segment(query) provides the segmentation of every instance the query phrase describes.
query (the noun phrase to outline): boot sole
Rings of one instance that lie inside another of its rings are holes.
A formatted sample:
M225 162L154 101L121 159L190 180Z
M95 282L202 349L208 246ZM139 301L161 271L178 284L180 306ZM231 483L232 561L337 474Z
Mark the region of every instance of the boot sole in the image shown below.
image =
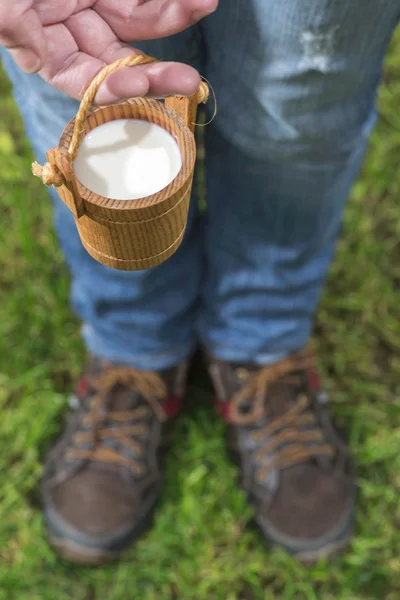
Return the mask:
M86 566L97 566L117 560L122 556L123 551L113 552L97 551L77 544L72 541L65 538L60 538L48 531L47 534L48 543L60 557L74 563Z
M326 545L315 551L308 552L306 551L293 555L299 562L306 566L311 566L315 564L320 560L326 558L331 558L339 555L345 551L349 545L353 532L353 528L351 527L343 540L339 540Z
M61 529L54 526L46 514L46 530L48 542L58 555L63 558L72 562L87 566L97 566L120 559L126 550L144 533L149 529L153 521L158 498L157 497L150 507L140 520L135 525L131 530L122 536L120 541L114 541L113 549L86 545L62 534Z

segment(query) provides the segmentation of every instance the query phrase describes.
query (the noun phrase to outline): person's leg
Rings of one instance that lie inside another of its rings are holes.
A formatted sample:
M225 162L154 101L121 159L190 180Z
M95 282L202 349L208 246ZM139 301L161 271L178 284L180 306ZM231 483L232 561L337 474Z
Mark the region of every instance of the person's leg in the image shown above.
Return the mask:
M168 419L178 412L184 390L188 357L195 343L195 311L202 265L198 231L196 203L192 199L192 210L186 236L178 253L157 268L139 272L123 272L104 267L92 259L82 247L70 212L53 191L57 231L72 273L72 298L77 314L83 320L85 342L92 356L81 379L71 405L75 409L65 429L46 457L42 486L44 513L49 542L65 557L81 563L98 564L115 557L142 532L149 522L162 485L162 459L170 436ZM8 54L4 54L4 65L14 85L15 95L26 123L26 127L39 160L43 162L45 151L57 145L59 136L67 121L76 113L77 103L58 93L36 76L27 76L17 69ZM170 39L142 45L143 50L158 57L196 63L199 49L196 29Z
M201 273L201 257L198 230L196 201L192 200L187 232L181 247L174 256L157 268L136 272L122 272L105 267L90 257L81 245L71 213L58 197L55 190L50 189L55 209L55 223L59 239L72 273L72 301L74 309L83 322L83 336L88 349L93 355L114 362L129 364L141 369L160 369L169 367L189 356L196 342L194 329L195 311ZM53 89L37 75L27 75L20 71L7 52L2 51L3 64L13 84L14 94L24 119L27 132L39 161L43 161L45 152L58 144L59 137L67 122L76 114L78 103ZM198 32L195 27L188 31L168 39L143 43L139 46L150 54L161 58L189 62L198 68L200 64Z
M239 0L221 3L219 10L204 23L209 59L207 76L215 88L219 110L213 125L206 129L206 151L208 175L208 216L206 232L206 266L199 331L209 353L210 370L219 397L218 408L228 423L229 443L239 462L242 486L246 491L260 529L267 540L278 543L301 560L310 561L344 548L350 536L354 512L355 480L348 452L332 424L325 396L318 391L311 355L303 348L310 334L313 316L339 231L343 208L352 183L357 174L375 117L374 104L386 48L400 13L400 0Z
M206 275L203 287L203 304L199 327L203 342L219 359L270 363L303 346L309 337L313 317L340 228L342 213L351 185L357 174L375 118L374 103L387 44L397 22L400 6L399 0L281 0L221 2L219 9L204 24L208 53L207 76L215 89L218 102L218 112L213 124L205 128L208 183L208 216L206 238Z

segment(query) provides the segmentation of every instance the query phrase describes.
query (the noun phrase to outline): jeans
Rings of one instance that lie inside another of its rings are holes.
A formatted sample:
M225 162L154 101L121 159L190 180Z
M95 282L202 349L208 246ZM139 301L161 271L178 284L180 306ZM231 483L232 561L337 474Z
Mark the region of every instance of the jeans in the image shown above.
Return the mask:
M83 323L83 337L89 351L99 357L145 369L160 369L169 367L189 356L199 341L220 360L264 364L278 360L303 346L309 337L315 311L338 236L345 202L360 166L375 117L375 100L386 49L400 14L400 0L221 0L219 10L201 23L171 38L139 44L141 49L157 57L191 63L213 84L218 102L218 114L212 124L205 128L207 195L207 213L201 214L193 198L185 240L175 255L159 267L139 272L120 272L98 264L83 250L71 215L53 191L55 226L72 274L72 304ZM3 50L3 60L38 160L43 161L45 151L55 146L66 123L77 111L77 102L52 89L40 77L23 74Z

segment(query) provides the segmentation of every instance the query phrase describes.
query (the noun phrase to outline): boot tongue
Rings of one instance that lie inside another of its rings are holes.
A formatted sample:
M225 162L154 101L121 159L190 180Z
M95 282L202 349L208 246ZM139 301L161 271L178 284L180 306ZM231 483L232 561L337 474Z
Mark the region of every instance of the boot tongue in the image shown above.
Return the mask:
M285 377L283 377L270 386L267 393L267 398L268 410L273 417L280 417L289 411L297 401L300 394L305 391L304 373L298 372L287 376L291 378L291 382L285 381ZM298 377L298 381L293 382L294 377Z
M141 392L132 385L117 380L106 389L96 386L95 382L101 375L104 371L96 361L88 370L89 378L93 378L94 387L96 388L96 393L105 394L105 408L110 411L127 411L132 410L147 403ZM175 390L179 393L182 386L181 378L182 380L186 372L182 367L177 376L177 369L173 367L160 372L160 375L166 386L167 395L173 394Z
M117 383L107 392L106 405L107 409L111 411L128 411L136 408L143 403L143 400L138 392L134 389L122 384Z
M282 416L288 412L297 401L299 394L305 391L306 387L305 376L303 370L289 374L287 378L284 376L269 385L267 391L265 400L269 417L276 418ZM228 383L234 392L239 391L242 386L246 384L247 377L241 380L240 373L242 369L251 377L257 375L258 367L246 364L242 364L235 367Z
M283 381L279 381L271 385L268 390L267 395L268 412L272 418L283 416L292 407L296 400L296 392L295 387L288 384Z
M107 398L107 406L109 410L122 411L132 410L142 405L147 403L141 392L136 389L127 385L116 382L116 383L108 393ZM176 368L170 368L160 372L160 376L166 385L166 391L168 395L173 393L176 375Z
M86 367L86 372L89 383L95 394L100 394L103 398L103 405L105 410L110 411L128 411L136 408L142 404L143 400L140 393L136 390L134 385L129 385L122 381L118 381L118 370L115 377L115 381L113 381L112 371L120 368L120 365L115 365L91 356ZM107 376L109 372L111 377L107 382ZM106 378L103 382L101 378Z
M284 415L293 405L296 401L297 397L297 386L285 382L284 377L279 380L270 384L263 398L269 421ZM239 392L252 377L256 377L259 370L259 368L253 365L240 365L226 373L224 373L226 381L225 383L232 394ZM243 410L251 410L252 400L249 398L247 402L243 400L242 405ZM264 418L258 425L261 427L265 426ZM240 374L243 370L243 375Z
M101 394L104 399L104 409L111 411L125 411L135 409L140 403L140 397L137 391L130 387L117 381L107 390L102 386L96 385L96 380L100 379L102 375L105 371L104 366L98 359L92 358L87 367L87 376L91 386L96 394Z

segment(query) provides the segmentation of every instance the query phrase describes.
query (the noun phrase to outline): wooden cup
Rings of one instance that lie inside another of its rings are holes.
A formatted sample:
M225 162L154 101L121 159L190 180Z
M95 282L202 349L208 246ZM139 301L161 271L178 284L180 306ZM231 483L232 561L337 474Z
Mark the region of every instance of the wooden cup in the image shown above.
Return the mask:
M199 101L204 101L208 98L203 86L203 91L190 98L168 98L164 102L140 98L127 100L118 104L90 109L80 131L76 129L76 116L65 128L57 148L50 150L47 154L48 163L43 167L34 164L34 173L42 178L45 183L55 185L60 197L73 213L82 244L90 255L104 265L121 270L140 270L156 266L170 257L178 248L182 240L186 227L196 156L196 146L193 131ZM130 200L117 200L103 197L89 190L76 177L72 163L78 150L71 152L72 139L78 135L79 140L96 127L110 121L128 118L145 120L163 127L178 143L182 158L182 166L177 176L169 185L157 193L143 198Z

